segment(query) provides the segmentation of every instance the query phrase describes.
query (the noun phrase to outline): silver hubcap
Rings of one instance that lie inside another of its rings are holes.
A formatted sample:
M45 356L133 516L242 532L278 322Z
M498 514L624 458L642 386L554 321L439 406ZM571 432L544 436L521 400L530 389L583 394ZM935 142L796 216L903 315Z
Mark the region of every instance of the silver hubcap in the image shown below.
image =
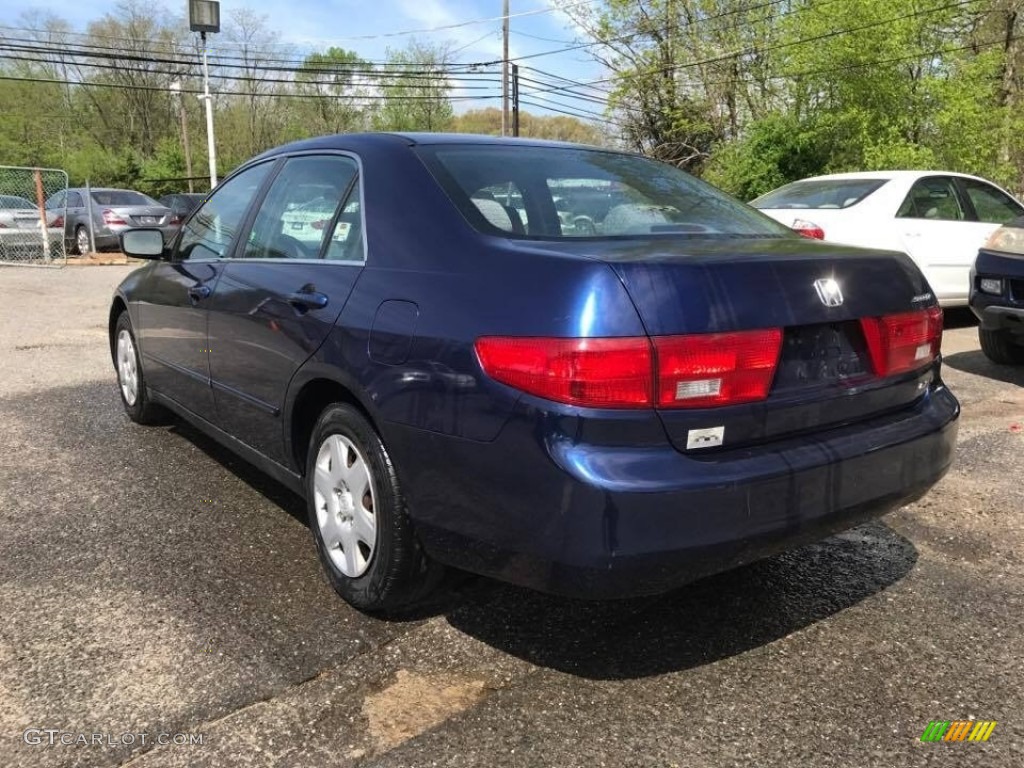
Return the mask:
M117 363L119 382L124 399L129 406L134 406L138 395L138 379L137 360L131 335L128 330L124 329L119 332L117 340Z
M370 469L365 459L352 441L341 435L330 435L320 445L315 463L314 500L319 530L331 561L345 576L353 578L361 576L368 568L376 548L377 525L374 488Z
M77 235L77 243L79 252L84 255L89 252L89 237L87 232L83 229L79 229Z

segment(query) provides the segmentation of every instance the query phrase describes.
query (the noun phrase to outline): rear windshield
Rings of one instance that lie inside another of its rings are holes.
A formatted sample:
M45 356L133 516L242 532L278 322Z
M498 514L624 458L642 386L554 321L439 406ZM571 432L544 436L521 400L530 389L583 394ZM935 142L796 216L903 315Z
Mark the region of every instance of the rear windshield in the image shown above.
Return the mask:
M842 209L850 207L860 202L886 183L887 179L846 179L842 180L812 180L795 182L768 193L752 201L751 205L760 209Z
M137 206L158 205L155 200L145 195L133 191L119 190L96 190L92 192L92 197L95 202L100 205L115 206Z
M467 219L481 232L533 239L644 237L655 235L727 236L736 237L793 236L791 231L733 198L669 165L638 156L580 148L478 145L417 146L419 155Z
M14 196L0 195L0 209L32 209L36 207L35 204L22 197Z

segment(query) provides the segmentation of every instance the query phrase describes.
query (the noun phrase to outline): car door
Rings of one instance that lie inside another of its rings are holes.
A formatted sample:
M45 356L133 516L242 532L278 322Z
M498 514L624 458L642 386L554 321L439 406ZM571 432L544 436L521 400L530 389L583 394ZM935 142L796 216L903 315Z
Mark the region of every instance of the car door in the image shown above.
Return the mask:
M170 260L153 263L149 274L139 287L137 308L139 344L148 385L203 418L214 422L215 402L211 391L207 334L208 305L228 255L236 243L247 213L274 165L273 160L249 168L225 181L183 226Z
M219 427L267 456L284 464L282 409L288 385L296 371L321 345L341 312L365 262L358 162L351 156L315 154L289 157L274 179L233 259L226 265L210 305L209 337L211 373Z
M897 232L906 251L923 271L937 297L945 304L966 302L970 269L978 249L977 236L970 220L967 206L953 177L936 175L920 178L913 184L896 215Z

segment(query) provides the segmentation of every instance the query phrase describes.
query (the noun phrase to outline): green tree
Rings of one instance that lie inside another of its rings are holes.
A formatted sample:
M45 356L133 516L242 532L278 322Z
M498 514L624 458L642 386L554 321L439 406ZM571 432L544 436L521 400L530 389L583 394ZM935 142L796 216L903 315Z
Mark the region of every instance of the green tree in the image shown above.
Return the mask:
M379 108L373 116L372 125L377 131L442 131L448 128L454 116L450 95L452 88L446 74L449 56L446 46L434 46L413 40L402 50L388 50L386 67L379 73L377 83L382 95Z

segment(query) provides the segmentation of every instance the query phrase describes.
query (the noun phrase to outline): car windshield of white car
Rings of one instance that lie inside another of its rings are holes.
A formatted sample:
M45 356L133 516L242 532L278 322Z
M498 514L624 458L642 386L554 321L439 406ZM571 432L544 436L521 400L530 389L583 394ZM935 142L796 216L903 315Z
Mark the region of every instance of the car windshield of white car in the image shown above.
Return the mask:
M782 187L753 200L750 205L760 209L845 209L859 203L886 183L887 179L836 179L832 180L809 180L796 182Z

